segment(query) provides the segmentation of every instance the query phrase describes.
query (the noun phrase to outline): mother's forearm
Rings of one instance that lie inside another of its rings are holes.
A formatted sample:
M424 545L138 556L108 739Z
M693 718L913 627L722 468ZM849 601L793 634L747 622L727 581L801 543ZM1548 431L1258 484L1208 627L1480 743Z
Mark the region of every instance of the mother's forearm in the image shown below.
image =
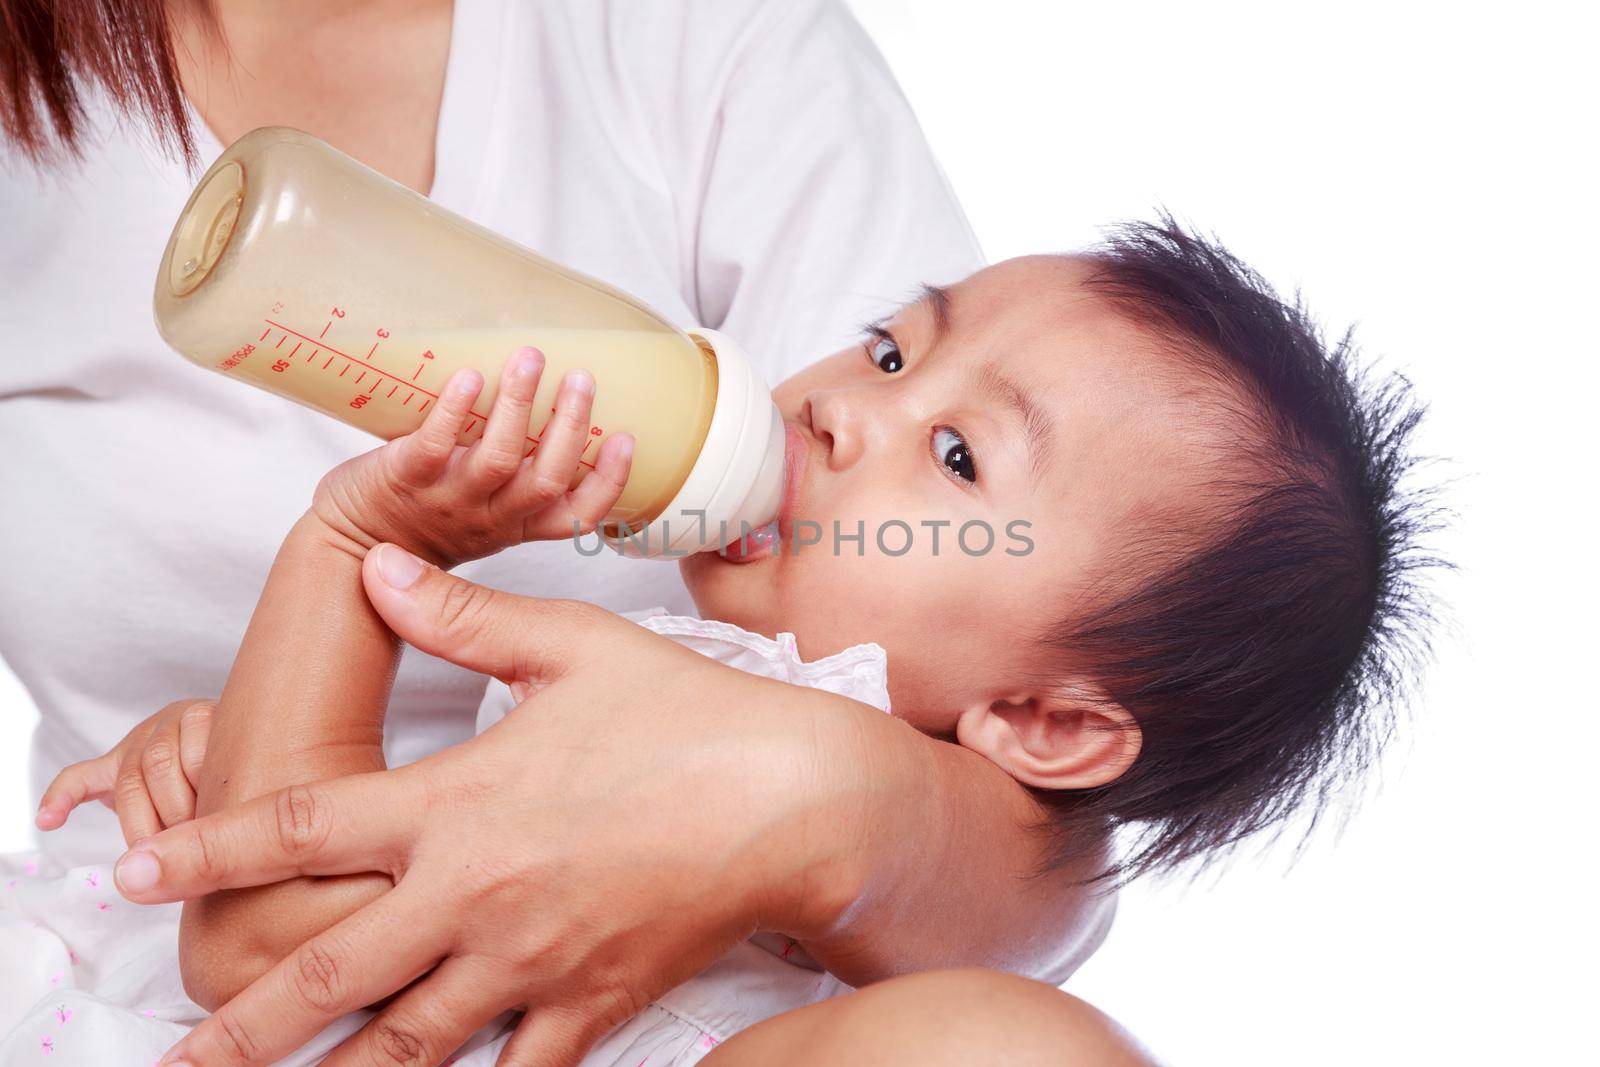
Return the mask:
M858 837L857 895L829 929L802 942L808 952L842 980L857 985L906 972L958 966L984 966L1061 982L1096 949L1109 924L1113 899L1103 891L1083 886L1104 858L1104 840L1088 840L1082 861L1048 870L1047 838L1038 827L1044 813L1028 792L984 758L962 747L925 737L899 721L881 717L856 724L874 769Z

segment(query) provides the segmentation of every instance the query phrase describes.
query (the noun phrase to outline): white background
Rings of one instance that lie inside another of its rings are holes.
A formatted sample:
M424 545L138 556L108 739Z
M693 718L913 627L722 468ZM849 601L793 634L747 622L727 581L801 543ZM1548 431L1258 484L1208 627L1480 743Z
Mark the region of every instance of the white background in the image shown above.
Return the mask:
M1224 241L1283 288L1300 287L1331 329L1354 323L1369 356L1409 376L1433 409L1422 440L1457 519L1435 545L1461 568L1439 584L1450 625L1381 784L1338 839L1323 834L1295 866L1283 847L1192 884L1130 889L1109 942L1068 987L1116 1016L1173 1064L1208 1065L1596 1062L1585 1020L1597 1001L1593 863L1596 720L1593 532L1597 257L1595 138L1594 30L1572 5L1188 3L1109 4L854 0L909 95L991 259L1082 246L1102 224L1165 206ZM0 851L27 847L32 804L23 785L31 707L15 681L0 671Z

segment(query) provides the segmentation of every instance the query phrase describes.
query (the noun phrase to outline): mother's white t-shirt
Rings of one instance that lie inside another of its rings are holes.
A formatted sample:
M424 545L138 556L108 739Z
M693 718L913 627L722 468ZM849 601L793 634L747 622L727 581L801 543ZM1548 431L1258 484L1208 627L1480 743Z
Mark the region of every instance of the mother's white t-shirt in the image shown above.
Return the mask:
M918 282L949 282L978 267L981 254L884 61L840 3L823 0L542 0L458 0L437 140L434 200L551 257L624 288L682 324L716 327L740 339L773 382L849 341L859 323L909 296ZM152 280L167 234L197 175L149 149L148 137L96 106L97 137L82 160L42 174L0 148L0 651L42 712L31 755L35 793L66 763L99 754L168 700L219 693L277 546L327 469L376 442L348 426L191 366L164 347L151 321ZM689 606L673 565L530 544L463 569L474 580L528 594L585 598L616 609ZM484 679L409 650L400 669L387 725L390 762L406 762L471 734ZM44 843L65 858L104 859L121 845L112 817L95 805ZM221 149L206 136L205 163Z

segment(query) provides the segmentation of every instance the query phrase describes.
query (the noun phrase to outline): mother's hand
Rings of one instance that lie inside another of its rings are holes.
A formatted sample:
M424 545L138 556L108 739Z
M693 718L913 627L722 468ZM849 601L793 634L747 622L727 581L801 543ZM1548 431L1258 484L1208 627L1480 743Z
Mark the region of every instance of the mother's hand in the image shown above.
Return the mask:
M371 599L395 631L418 647L510 683L523 704L477 738L407 767L294 787L171 829L141 843L118 862L117 883L130 901L164 902L304 875L387 872L396 887L301 947L199 1026L167 1055L163 1063L267 1064L297 1048L335 1017L402 992L327 1063L440 1062L478 1027L508 1009L528 1008L502 1064L573 1064L594 1041L759 927L806 939L829 931L861 889L860 857L871 854L867 794L893 787L894 775L861 739L886 727L882 713L829 694L787 686L730 669L591 605L513 597L464 582L387 546L368 555L363 576Z

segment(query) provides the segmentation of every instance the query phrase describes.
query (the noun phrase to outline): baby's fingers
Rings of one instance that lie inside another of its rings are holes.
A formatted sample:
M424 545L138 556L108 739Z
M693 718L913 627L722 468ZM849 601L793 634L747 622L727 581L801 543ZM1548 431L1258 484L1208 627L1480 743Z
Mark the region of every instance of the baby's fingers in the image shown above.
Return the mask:
M482 375L473 368L463 368L452 375L416 430L395 442L398 474L403 480L417 484L430 484L444 472L484 383Z
M37 828L47 831L57 829L64 825L70 812L85 801L97 799L109 801L116 781L118 756L115 750L98 757L73 764L65 768L54 778L45 791L36 818Z
M595 467L576 488L566 495L564 506L552 505L531 518L525 528L524 540L558 540L589 533L598 528L616 505L627 483L635 441L630 434L622 433L607 439L599 451Z
M518 469L532 442L528 436L534 396L544 365L544 357L536 348L521 348L508 360L501 377L495 401L482 437L472 447L466 461L466 470L470 480L480 491L491 492L504 484Z
M496 501L514 513L532 516L564 498L574 479L578 464L591 440L589 417L592 410L595 386L593 377L587 371L575 370L565 375L557 395L554 410L540 435L539 442L531 461L522 464L513 480L502 490Z
M162 715L145 739L139 759L138 773L143 783L143 788L163 827L171 827L194 817L199 771L203 763L214 708L210 703L198 702L185 709L181 715Z
M144 747L141 743L121 755L113 791L114 797L113 803L125 840L130 846L161 831L164 827L145 778L143 761Z
M216 708L215 704L203 701L194 703L184 710L180 718L180 738L179 742L181 767L186 778L197 791L199 782L199 774L203 765L209 740L209 735Z

